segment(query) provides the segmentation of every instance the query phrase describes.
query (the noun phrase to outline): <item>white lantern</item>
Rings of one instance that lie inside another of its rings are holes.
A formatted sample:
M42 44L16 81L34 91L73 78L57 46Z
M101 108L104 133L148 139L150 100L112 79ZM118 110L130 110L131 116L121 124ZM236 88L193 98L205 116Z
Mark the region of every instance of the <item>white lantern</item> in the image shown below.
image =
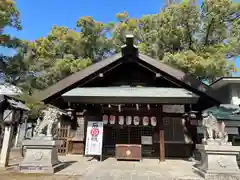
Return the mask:
M108 124L108 117L109 119L108 115L103 115L103 124Z
M110 124L115 124L115 116L114 115L110 115L110 116L109 120Z
M134 120L134 125L139 125L140 124L140 120L139 116L134 116L133 122Z
M120 125L123 125L124 123L124 116L119 116L119 119L118 120Z
M132 117L131 116L127 116L126 119L126 123L127 125L131 125L132 123Z
M152 116L151 119L151 124L152 126L156 126L157 122L157 120L155 116Z
M143 125L145 126L149 125L149 117L145 116L144 118L143 116Z

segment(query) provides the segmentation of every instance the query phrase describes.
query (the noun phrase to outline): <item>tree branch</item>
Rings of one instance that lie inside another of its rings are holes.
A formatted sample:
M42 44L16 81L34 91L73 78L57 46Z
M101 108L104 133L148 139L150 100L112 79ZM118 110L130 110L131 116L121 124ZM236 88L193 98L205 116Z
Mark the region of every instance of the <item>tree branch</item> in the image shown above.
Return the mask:
M190 31L189 25L190 24L186 23L186 26L188 33L189 36L188 37L189 42L188 45L190 50L193 50L192 45L193 41L192 43L192 35ZM186 22L187 22L187 21L186 20Z
M205 33L207 33L205 38L204 45L208 45L208 40L210 32L214 19L213 17L208 25L207 32Z

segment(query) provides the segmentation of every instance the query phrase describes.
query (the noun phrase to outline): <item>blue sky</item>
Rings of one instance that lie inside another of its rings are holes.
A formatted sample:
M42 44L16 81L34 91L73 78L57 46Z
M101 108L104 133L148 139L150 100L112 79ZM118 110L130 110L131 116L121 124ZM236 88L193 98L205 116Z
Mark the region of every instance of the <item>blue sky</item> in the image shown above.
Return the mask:
M33 0L16 0L16 4L18 9L20 10L23 30L18 32L8 29L9 32L21 38L29 40L33 40L41 36L45 36L49 31L53 24L66 26L70 28L74 28L76 22L79 17L84 16L92 16L95 20L99 21L104 22L114 21L116 13L120 12L127 11L131 17L139 17L144 14L151 14L159 12L159 8L163 6L163 0L151 0L147 1L141 0L122 0L118 1L110 0Z
M110 0L16 0L17 7L20 11L23 30L19 31L16 31L12 29L6 29L6 32L12 35L22 39L31 40L47 35L52 25L65 26L69 28L74 28L76 22L79 17L84 16L92 16L95 20L103 22L115 21L115 14L119 12L126 10L131 17L139 17L144 14L153 14L159 12L159 10L163 5L164 0L122 0L118 1ZM13 52L10 50L6 50L0 49L0 54L2 50L5 54L10 54ZM238 68L240 68L240 57L237 61Z
M235 73L233 73L233 77L234 76L240 77L240 60L240 56L235 60L235 64L239 71L239 72Z

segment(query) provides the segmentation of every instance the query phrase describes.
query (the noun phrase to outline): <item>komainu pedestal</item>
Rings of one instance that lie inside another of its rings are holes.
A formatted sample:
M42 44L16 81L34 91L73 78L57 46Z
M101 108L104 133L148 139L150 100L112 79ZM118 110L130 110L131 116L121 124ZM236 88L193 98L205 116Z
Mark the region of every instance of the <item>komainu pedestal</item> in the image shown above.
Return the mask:
M230 144L220 145L217 143L210 143L206 144L197 144L196 147L200 152L201 154L201 160L200 164L196 165L196 169L197 173L204 177L206 179L212 180L216 179L221 180L221 179L228 180L228 179L235 180L239 179L240 180L240 173L236 158L240 151L240 147L238 146L233 146Z
M20 172L29 173L54 173L59 170L62 166L63 164L58 160L57 147L58 146L60 142L52 139L45 136L46 137L34 137L33 139L29 140L25 140L23 143L26 148L26 151L25 156L23 160L19 165L19 170Z
M204 137L201 144L196 145L197 150L199 150L201 154L201 160L200 164L196 164L195 167L196 172L203 176L205 179L212 180L240 180L240 173L239 168L237 162L237 156L240 151L240 146L232 146L232 142L228 142L228 135L225 130L225 126L224 122L218 122L215 116L210 113L204 112L202 115L203 118L201 127L204 131Z

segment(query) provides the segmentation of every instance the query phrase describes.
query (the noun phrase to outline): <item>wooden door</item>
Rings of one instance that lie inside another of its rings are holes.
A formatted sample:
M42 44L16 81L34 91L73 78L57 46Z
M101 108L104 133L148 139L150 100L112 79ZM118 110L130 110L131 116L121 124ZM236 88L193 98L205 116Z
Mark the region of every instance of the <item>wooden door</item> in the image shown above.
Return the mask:
M70 126L68 125L63 125L65 126L60 126L62 127L58 128L56 134L57 134L56 138L57 136L57 140L61 140L61 143L57 148L59 154L64 155L67 153L68 144L68 140L70 133Z

